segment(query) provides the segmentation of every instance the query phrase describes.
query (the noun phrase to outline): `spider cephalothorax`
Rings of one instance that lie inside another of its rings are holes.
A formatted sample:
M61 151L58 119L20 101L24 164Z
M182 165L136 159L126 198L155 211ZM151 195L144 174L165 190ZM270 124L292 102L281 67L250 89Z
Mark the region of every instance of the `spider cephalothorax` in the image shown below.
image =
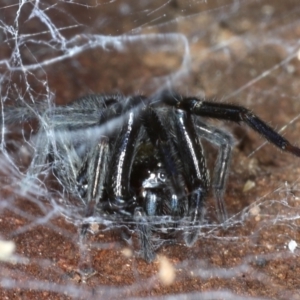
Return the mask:
M190 246L196 241L203 215L206 197L210 186L210 180L203 149L200 140L205 139L219 147L219 153L215 166L211 184L216 202L218 216L222 223L227 217L223 197L233 143L231 135L220 129L205 123L203 118L207 117L245 123L280 149L300 157L300 149L291 144L246 108L234 105L207 101L193 97L184 97L168 90L148 98L142 96L94 95L83 97L68 105L45 110L42 105L34 110L28 106L18 107L6 107L4 117L9 123L21 117L24 119L36 117L40 119L40 126L35 145L35 154L28 172L39 174L49 156L54 173L65 189L87 205L87 217L96 213L123 223L133 224L139 230L140 236L142 256L150 262L155 256L155 247L152 242L152 233L163 227L165 231L171 233L182 225L185 243Z

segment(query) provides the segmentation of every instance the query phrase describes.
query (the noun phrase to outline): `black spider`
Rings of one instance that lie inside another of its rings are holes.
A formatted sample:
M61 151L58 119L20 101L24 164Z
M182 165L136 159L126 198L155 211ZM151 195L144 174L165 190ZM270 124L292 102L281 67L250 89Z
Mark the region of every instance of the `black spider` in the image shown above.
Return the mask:
M220 148L216 163L212 183L219 218L222 223L227 217L223 197L233 143L231 135L222 130L206 124L200 117L207 117L238 122L244 122L270 142L282 150L300 157L300 149L292 145L280 135L246 108L234 105L207 101L193 97L185 97L170 91L165 91L149 98L138 96L127 97L118 95L93 95L84 97L68 105L53 108L46 110L44 105L33 108L26 106L20 108L6 107L4 116L8 122L21 118L25 119L35 117L39 118L40 126L35 147L35 155L28 172L30 174L39 174L49 157L54 172L64 188L70 193L81 199L87 206L86 217L92 216L96 212L106 217L139 229L142 255L148 262L155 257L154 233L159 230L172 234L176 228L183 228L185 243L190 246L196 241L200 225L203 220L205 202L210 185L210 179L201 142L202 137ZM88 226L86 223L81 230L84 234Z

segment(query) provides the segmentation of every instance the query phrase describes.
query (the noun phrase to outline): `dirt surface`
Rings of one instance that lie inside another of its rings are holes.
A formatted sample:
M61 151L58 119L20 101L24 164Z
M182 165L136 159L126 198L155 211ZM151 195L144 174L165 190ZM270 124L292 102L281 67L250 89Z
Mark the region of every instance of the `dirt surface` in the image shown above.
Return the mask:
M225 196L225 201L231 220L228 227L224 228L217 223L212 192L207 202L206 225L194 247L186 247L181 241L158 249L156 261L149 263L138 257L137 247L125 244L118 231L95 230L95 234L88 233L87 242L80 243L80 227L54 210L55 206L46 200L21 195L9 184L11 175L2 170L0 233L1 239L15 241L17 258L14 262L0 262L0 299L123 299L172 295L182 299L255 299L300 299L300 268L299 249L290 250L291 240L300 243L299 222L299 197L300 159L285 153L268 144L256 133L245 126L210 120L207 121L231 132L236 140ZM58 10L66 12L87 27L82 32L112 35L133 33L132 28L137 28L138 34L156 34L174 32L182 34L188 43L190 64L178 78L164 77L176 72L182 65L184 54L182 43L174 44L165 52L160 41L156 48L149 42L131 44L122 52L112 49L91 49L58 63L43 67L44 73L33 72L28 79L34 85L44 80L55 95L54 100L59 106L86 94L119 92L126 95L139 93L149 95L168 82L178 91L184 94L201 96L218 101L246 106L277 130L287 125L281 133L294 144L299 145L300 116L300 64L295 52L296 42L300 38L299 5L296 1L277 1L251 1L234 5L233 1L208 1L204 4L187 1L169 1L162 8L154 1L146 7L132 8L135 14L120 15L120 7L127 2L94 6L90 8L62 3ZM10 152L21 165L27 166L31 157L24 154L18 146L11 146ZM24 140L18 124L9 137L20 143ZM213 165L217 150L207 144L209 165ZM48 16L54 21L62 16L51 9ZM45 93L43 84L34 88L37 95ZM96 19L105 23L99 31L94 26ZM44 59L52 57L53 53L41 52ZM25 131L25 137L30 137L31 124ZM68 38L77 32L66 31ZM34 19L27 22L35 29ZM13 74L12 79L17 84L17 74ZM29 8L21 12L28 17ZM61 27L69 25L61 19ZM32 58L28 52L28 62Z

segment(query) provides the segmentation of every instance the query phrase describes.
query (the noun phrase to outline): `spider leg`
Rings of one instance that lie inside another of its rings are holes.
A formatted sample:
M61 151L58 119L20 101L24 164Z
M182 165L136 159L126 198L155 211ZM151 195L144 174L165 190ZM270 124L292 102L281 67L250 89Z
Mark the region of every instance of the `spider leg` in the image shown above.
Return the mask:
M207 170L206 161L200 141L196 133L193 121L191 115L182 110L175 110L175 119L174 121L176 130L177 144L178 151L180 155L183 166L185 181L188 189L189 197L189 202L188 215L190 218L189 228L191 229L184 237L187 245L193 245L196 240L199 230L199 226L202 221L203 217L204 202L209 188L209 175Z
M132 166L136 152L137 145L139 142L139 135L141 127L141 120L131 109L126 116L126 121L122 126L121 130L115 142L114 147L115 151L112 155L110 162L110 170L107 177L110 178L107 185L108 193L108 201L107 205L104 209L121 214L131 221L133 220L137 227L139 233L141 253L144 259L150 262L155 258L155 253L151 244L152 228L146 217L146 213L142 207L137 206L136 199L130 190L130 182ZM105 178L107 174L103 177ZM124 232L122 233L126 236Z
M137 228L139 232L140 243L141 249L141 254L144 259L149 262L153 261L156 255L153 249L152 241L151 239L152 233L152 229L150 223L148 222L146 214L142 207L136 207L135 211L134 212L134 219L136 222Z
M266 139L277 147L284 151L289 152L297 156L300 156L300 148L294 146L268 125L249 110L245 108L240 106L221 103L205 101L195 98L184 98L177 100L174 98L168 97L166 103L173 106L186 110L193 114L200 116L232 121L239 123L240 122L244 122L255 131L262 135Z
M291 153L297 156L300 156L300 148L292 145L284 138L268 125L249 110L240 106L214 102L206 101L192 97L183 97L170 91L164 91L160 96L160 98L164 104L183 110L195 115L200 116L232 121L239 123L244 122L255 131L262 135L266 139L280 149ZM215 169L213 186L219 214L220 220L225 221L226 219L226 212L223 199L227 169L230 161L232 140L230 136L225 134L221 131L212 128L207 126L202 123L199 123L198 131L199 129L203 137L220 146L220 152ZM154 106L159 101L152 101Z
M84 164L82 170L78 173L77 181L80 182L81 176L82 174L86 174L86 167L87 169L87 180L88 184L87 197L87 208L85 213L85 217L87 218L93 215L95 208L102 198L103 194L105 181L107 173L108 164L109 145L109 141L107 137L101 137L99 141L91 151L89 159L89 163L88 167ZM82 225L81 234L83 235L85 234L89 225L87 222Z
M55 130L55 137L56 149L53 150L53 166L54 170L59 173L58 180L62 182L62 185L70 188L72 193L75 194L73 187L77 187L77 182L78 170L86 163L87 157L83 162L78 155L76 149L75 151L74 142L70 134L64 130Z
M143 118L140 116L139 111L136 111L136 105L141 103L141 97L133 97L122 104L122 110L121 115L125 114L125 118L126 122L122 121L123 124L120 132L114 144L115 151L112 155L111 160L109 177L108 188L108 210L122 214L129 220L133 220L136 225L139 232L141 253L145 260L152 261L155 257L155 252L152 243L152 227L147 217L148 217L144 209L137 204L135 196L130 189L130 181L132 169L132 165L135 157L138 143L140 143L139 138ZM148 204L149 210L156 210L155 203L147 197L145 200ZM119 113L121 108L116 107L116 112Z
M135 204L135 200L130 190L130 177L137 144L140 130L140 118L131 110L126 116L126 122L122 126L121 131L115 143L114 149L116 149L111 158L111 166L109 174L108 191L109 200L108 201L108 210L120 212L126 215L130 215L130 213L126 210Z
M214 192L217 209L218 217L221 222L225 222L227 219L227 214L226 209L223 198L225 189L226 181L227 176L231 158L231 153L234 142L233 137L229 134L219 129L215 128L197 120L197 132L204 138L210 142L217 145L219 148L219 153L214 170L213 180L212 187Z
M92 151L91 157L89 162L88 173L88 181L89 183L88 188L87 201L89 202L93 201L97 204L102 198L105 180L107 173L108 163L109 145L109 141L107 137L101 137L99 143L96 144Z
M41 128L40 129L36 137L35 152L34 156L29 167L27 172L30 177L37 174L40 174L45 165L46 159L47 158L50 146L49 139L46 135L46 131Z
M180 171L180 161L178 155L175 150L171 139L166 129L163 125L156 111L151 107L147 106L143 113L143 126L144 126L152 144L158 149L160 157L164 166L167 176L170 181L171 202L171 215L175 217L184 215L187 211L186 203L186 195L184 190L183 181L182 175Z
M166 128L160 119L157 111L150 106L147 106L143 113L143 125L151 142L158 151L158 154L162 163L169 184L165 187L169 190L163 192L164 195L159 195L155 194L155 198L148 190L147 197L147 208L147 213L153 214L153 209L157 211L161 210L163 215L170 215L172 224L164 224L170 227L168 231L174 232L174 230L177 226L179 220L188 213L188 200L186 196L185 185L184 179L182 175L182 166L178 152L175 148L171 137ZM162 196L161 201L156 202L159 200L156 196L160 197ZM159 207L155 206L159 204Z

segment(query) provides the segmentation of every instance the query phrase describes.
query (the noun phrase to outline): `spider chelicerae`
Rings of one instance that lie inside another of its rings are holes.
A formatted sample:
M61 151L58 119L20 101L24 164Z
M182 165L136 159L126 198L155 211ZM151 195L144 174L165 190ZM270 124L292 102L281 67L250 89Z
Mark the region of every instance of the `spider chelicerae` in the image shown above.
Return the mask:
M39 119L39 130L36 137L34 157L28 171L29 175L40 173L48 160L51 164L53 172L66 191L82 201L86 206L86 218L97 214L138 229L142 257L148 261L154 260L156 247L153 234L160 230L170 235L181 228L186 246L191 246L196 241L203 218L206 198L210 187L210 178L201 141L201 138L217 145L219 149L211 184L216 202L217 213L221 222L225 221L227 216L223 198L233 144L233 137L225 131L205 123L203 117L206 117L245 123L281 150L300 156L300 149L294 146L246 108L240 106L208 101L194 97L185 97L171 91L163 91L151 97L111 95L92 95L83 97L68 105L49 108L44 104L38 104L34 107L27 105L16 107L8 106L4 107L3 123L8 124L20 120L35 118ZM86 232L89 224L83 224L82 233Z

